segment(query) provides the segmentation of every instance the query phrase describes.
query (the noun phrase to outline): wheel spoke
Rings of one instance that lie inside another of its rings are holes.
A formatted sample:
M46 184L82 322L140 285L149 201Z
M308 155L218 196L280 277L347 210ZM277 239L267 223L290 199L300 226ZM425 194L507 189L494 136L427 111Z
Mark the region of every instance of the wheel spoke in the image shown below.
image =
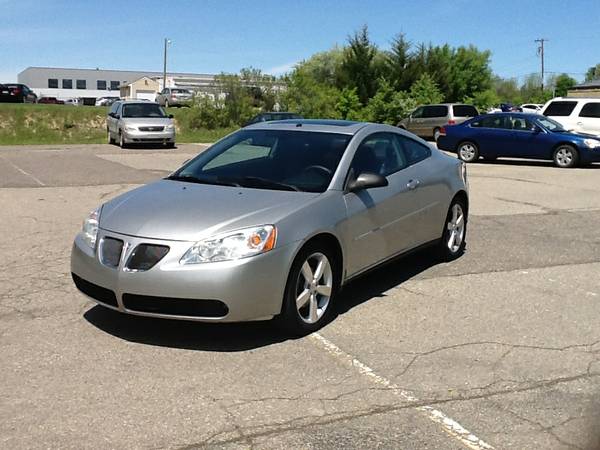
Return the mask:
M315 295L311 295L310 297L309 314L309 321L312 323L316 322L318 318L318 307L317 300Z
M329 297L331 294L331 286L325 285L320 285L316 287L316 292L324 296Z
M457 223L458 209L458 205L455 204L452 209L452 223L455 225Z
M308 283L312 282L313 278L313 273L308 261L305 261L301 268L303 276Z
M462 225L464 217L463 213L459 214L457 220L455 221L455 225L456 227L460 227Z
M318 264L314 274L314 279L315 281L319 281L323 275L325 269L325 265L327 264L326 260L323 258L321 258Z
M455 245L456 233L456 232L454 229L451 233L451 234L448 241L448 247L452 252Z
M311 296L310 291L309 289L306 289L297 297L296 302L297 309L299 309L306 305L306 304L309 300Z

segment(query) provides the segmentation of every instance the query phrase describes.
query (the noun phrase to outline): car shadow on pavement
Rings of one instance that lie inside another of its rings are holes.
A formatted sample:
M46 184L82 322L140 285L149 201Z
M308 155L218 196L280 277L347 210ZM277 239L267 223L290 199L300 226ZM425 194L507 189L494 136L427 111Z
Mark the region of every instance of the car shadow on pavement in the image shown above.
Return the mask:
M337 314L342 315L359 305L372 299L385 297L385 292L400 285L413 277L442 262L437 255L434 249L430 248L425 248L407 256L392 261L376 269L361 276L345 285L337 302Z
M151 318L124 314L96 305L84 313L85 320L102 331L124 340L142 344L202 351L227 352L239 352L276 344L294 338L275 326L272 321L263 321L240 323L208 323ZM353 308L374 298L385 297L385 292L440 262L433 254L432 249L424 249L402 259L388 263L372 271L349 283L340 293L332 320L348 312Z

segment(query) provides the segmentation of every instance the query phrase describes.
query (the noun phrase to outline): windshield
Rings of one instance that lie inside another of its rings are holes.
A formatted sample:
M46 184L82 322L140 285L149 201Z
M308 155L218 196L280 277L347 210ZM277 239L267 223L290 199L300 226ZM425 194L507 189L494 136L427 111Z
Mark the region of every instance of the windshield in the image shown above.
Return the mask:
M342 134L296 131L268 130L241 130L222 140L171 175L169 179L198 183L228 185L262 189L289 190L311 192L325 192L352 136Z
M539 123L545 128L550 131L566 131L562 125L556 121L552 119L546 118L548 117L544 117L542 118L538 118Z
M123 107L122 118L163 118L167 116L164 111L158 104L152 103L136 103L132 104L124 104Z

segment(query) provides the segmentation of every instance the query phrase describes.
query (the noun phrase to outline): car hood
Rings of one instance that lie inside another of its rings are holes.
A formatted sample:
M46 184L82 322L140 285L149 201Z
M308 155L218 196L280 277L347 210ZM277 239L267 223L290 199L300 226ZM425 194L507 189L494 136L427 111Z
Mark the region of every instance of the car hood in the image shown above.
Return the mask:
M122 122L126 125L133 126L164 126L172 124L172 119L168 118L122 118Z
M312 193L257 189L199 184L168 180L162 180L133 190L115 198L104 205L102 209L99 227L105 230L128 235L156 239L187 241L195 241L214 234L250 226L276 223L282 218L307 204L320 194Z
M598 135L587 133L576 131L572 131L566 130L564 131L555 131L555 133L560 134L564 134L568 135L572 137L577 137L583 139L593 138L594 139L600 139L600 135Z

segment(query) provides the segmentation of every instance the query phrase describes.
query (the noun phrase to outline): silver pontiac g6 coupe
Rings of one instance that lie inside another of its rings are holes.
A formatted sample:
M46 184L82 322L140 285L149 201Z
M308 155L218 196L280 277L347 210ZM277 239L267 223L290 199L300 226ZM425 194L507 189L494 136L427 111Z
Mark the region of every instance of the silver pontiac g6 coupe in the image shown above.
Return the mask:
M276 319L294 334L313 332L329 320L340 287L362 273L397 256L429 244L445 260L455 259L464 252L468 209L468 191L465 165L408 133L392 126L356 122L313 120L290 120L255 124L227 136L167 177L114 198L90 213L74 242L71 259L72 277L78 289L104 307L135 315L213 322L225 322Z

